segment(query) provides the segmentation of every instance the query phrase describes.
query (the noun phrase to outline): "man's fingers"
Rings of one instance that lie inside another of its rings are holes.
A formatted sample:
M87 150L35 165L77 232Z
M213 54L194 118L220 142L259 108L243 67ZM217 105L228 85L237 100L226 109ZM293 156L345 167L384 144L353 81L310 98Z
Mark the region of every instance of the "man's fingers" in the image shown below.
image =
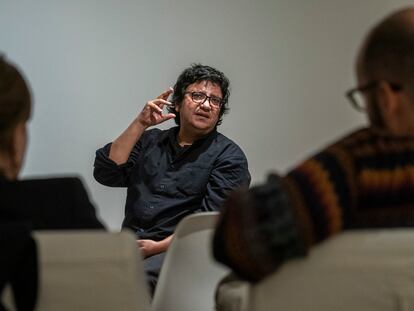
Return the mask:
M170 86L170 88L158 96L157 99L162 99L166 100L170 95L171 94L173 93L173 90Z
M175 118L175 114L171 113L167 110L163 109L166 106L171 106L172 104L171 102L161 99L154 99L156 100L148 101L140 114L140 118L147 124L151 125L155 125L168 120ZM138 241L138 245L144 245L144 244Z
M169 105L167 106L175 105L171 102L163 99L156 99L152 101L158 105Z
M151 108L150 109L157 112L162 113L162 108L153 101L151 101L147 103L147 106Z
M164 122L165 121L176 117L176 115L172 113L167 113L169 114L163 115Z
M169 102L164 100L161 100L157 99L159 100L149 101L147 104L147 109L150 109L153 116L156 116L153 114L157 114L161 116L162 116L163 120L166 116L166 119L170 119L176 116L172 113L168 113L163 114L163 109L165 105L171 106L173 104Z
M174 104L169 101L162 99L154 99L156 100L149 101L147 104L151 103L157 105L155 106L160 106L158 107L163 108L166 104L167 106L171 106Z

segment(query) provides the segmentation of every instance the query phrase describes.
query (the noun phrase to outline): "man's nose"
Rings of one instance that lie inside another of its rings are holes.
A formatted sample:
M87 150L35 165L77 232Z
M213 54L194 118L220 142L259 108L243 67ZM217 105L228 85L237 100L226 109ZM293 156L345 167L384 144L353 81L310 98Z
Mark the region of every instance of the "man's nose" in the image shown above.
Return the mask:
M207 100L203 101L205 102L201 104L201 108L204 110L210 111L211 109L210 99L208 98L205 99Z

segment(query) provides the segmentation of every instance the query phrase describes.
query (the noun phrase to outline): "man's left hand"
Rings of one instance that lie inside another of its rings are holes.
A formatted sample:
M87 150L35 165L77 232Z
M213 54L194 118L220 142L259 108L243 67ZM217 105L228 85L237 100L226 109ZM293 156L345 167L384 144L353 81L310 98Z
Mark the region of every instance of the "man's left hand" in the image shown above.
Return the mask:
M147 239L143 239L141 240L137 240L137 243L143 257L146 258L159 253L161 252L159 245L159 242L152 240Z

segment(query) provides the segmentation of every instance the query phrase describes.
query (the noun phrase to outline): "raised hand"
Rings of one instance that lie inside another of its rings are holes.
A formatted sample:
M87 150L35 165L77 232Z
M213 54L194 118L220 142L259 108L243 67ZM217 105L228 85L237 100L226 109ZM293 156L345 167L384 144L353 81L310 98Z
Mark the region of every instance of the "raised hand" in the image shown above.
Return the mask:
M175 114L171 113L163 114L163 110L164 106L173 106L173 103L167 100L169 96L173 93L173 89L169 87L169 89L161 94L155 99L147 102L143 109L140 113L137 118L139 123L146 128L150 126L156 125L166 121L175 117Z
M119 165L125 163L128 159L132 149L146 129L151 126L164 122L175 117L175 114L171 113L163 114L163 107L167 105L169 106L173 105L171 102L167 101L168 97L173 93L173 89L170 88L155 99L147 102L143 109L123 133L113 141L109 154L109 158Z

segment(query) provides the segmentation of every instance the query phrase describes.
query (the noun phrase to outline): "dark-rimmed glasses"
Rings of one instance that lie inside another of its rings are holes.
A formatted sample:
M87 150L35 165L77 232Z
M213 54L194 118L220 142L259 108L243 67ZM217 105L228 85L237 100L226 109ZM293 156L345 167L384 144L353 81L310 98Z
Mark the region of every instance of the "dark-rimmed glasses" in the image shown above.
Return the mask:
M192 101L200 105L204 104L207 99L209 100L210 106L217 109L221 107L222 103L222 99L218 97L214 96L207 96L205 93L201 92L186 92L183 94L190 94L191 96Z
M385 80L374 80L376 81L368 82L368 83L358 87L353 88L346 92L345 94L348 99L351 103L352 105L357 111L364 112L366 111L366 106L364 98L363 99L361 95L365 92L368 91L373 88L378 86L379 83ZM403 86L400 84L386 81L384 81L388 83L393 91L399 91L403 89Z

